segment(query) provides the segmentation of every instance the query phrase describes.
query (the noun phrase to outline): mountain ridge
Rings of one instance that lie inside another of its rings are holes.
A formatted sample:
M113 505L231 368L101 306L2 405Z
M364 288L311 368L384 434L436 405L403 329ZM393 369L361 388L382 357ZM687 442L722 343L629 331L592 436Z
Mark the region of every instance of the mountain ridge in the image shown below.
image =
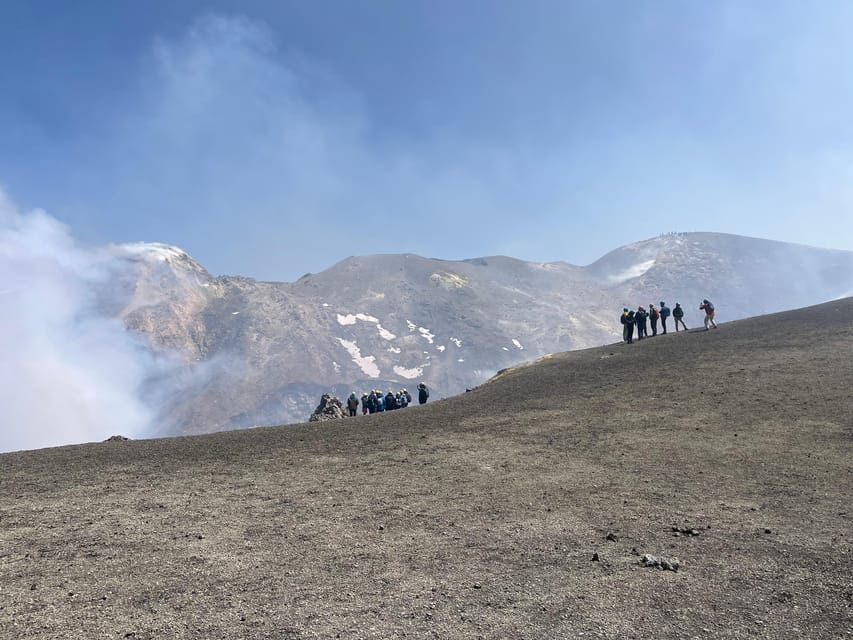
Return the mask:
M306 275L291 283L266 282L238 276L211 276L199 265L158 247L137 270L137 282L123 318L128 327L146 336L153 347L178 352L189 369L203 370L201 381L181 390L182 400L165 406L162 433L191 433L201 429L223 429L305 420L324 390L340 393L411 386L424 379L438 398L478 385L499 370L537 356L612 342L619 339L618 313L623 306L682 301L690 327L702 320L695 306L705 297L714 300L721 322L836 298L853 289L853 252L826 250L724 234L669 234L620 247L584 268L564 262L537 263L498 255L454 261L427 258L413 254L382 254L347 257L322 272Z

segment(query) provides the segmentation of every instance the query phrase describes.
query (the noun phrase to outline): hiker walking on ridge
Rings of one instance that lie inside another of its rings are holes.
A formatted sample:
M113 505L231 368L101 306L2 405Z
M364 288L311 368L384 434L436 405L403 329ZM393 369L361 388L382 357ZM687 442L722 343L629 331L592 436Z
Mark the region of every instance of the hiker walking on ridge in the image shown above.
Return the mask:
M629 342L628 333L629 333L628 322L629 311L627 307L625 307L620 317L620 322L623 326L623 342L627 343Z
M676 332L678 332L678 327L679 321L686 332L688 329L683 320L684 313L683 309L680 305L680 303L676 303L675 307L672 311L672 315L674 319L675 323Z
M698 308L705 311L705 316L704 320L705 330L709 330L710 326L713 326L713 328L717 328L714 318L715 314L715 309L713 304L707 299L703 299L703 303Z
M635 321L637 332L637 339L640 340L647 336L647 322L648 314L642 306L639 306L635 314Z
M348 413L349 417L356 417L359 401L359 400L355 392L353 390L347 400L347 405Z
M661 301L660 304L660 310L659 310L662 327L662 333L664 336L667 332L666 322L669 317L671 312L668 306L667 307L665 302Z
M657 336L657 325L660 314L657 308L655 308L654 304L650 302L649 307L649 315L651 326L652 333L652 337Z
M418 391L418 399L420 404L422 405L426 403L429 397L429 390L424 382L420 382L417 387Z

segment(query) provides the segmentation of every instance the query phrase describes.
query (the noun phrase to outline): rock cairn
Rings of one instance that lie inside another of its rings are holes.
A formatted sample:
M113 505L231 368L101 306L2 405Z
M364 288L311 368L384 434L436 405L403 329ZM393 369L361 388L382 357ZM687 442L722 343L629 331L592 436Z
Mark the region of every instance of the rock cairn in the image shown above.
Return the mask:
M327 393L322 396L319 404L309 418L309 422L325 421L339 419L345 417L345 412L341 401L336 396Z

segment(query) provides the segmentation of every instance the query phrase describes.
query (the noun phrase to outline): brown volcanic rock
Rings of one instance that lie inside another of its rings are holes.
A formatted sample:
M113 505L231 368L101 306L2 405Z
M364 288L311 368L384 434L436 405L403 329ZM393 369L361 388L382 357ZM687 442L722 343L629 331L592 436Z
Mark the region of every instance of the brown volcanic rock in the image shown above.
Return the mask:
M721 325L718 330L674 334L634 343L560 354L514 368L469 393L401 411L335 422L126 443L119 447L85 445L1 455L0 530L0 637L21 640L59 637L216 638L517 638L840 638L850 631L853 420L852 299L801 310ZM680 560L678 572L646 569L642 556ZM673 527L702 533L673 537Z

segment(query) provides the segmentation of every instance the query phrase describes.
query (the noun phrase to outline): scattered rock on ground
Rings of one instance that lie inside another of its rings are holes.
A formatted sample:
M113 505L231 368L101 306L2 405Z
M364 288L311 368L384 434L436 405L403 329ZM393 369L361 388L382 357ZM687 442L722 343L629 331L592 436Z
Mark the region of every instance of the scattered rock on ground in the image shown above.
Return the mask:
M648 567L655 567L664 570L677 571L680 566L680 561L676 558L669 558L659 557L649 554L644 554L641 559L641 565Z
M327 393L322 395L320 403L309 418L309 422L325 421L344 418L345 414L343 406L340 400L336 396Z
M700 535L700 530L693 528L687 528L689 527L681 528L676 526L672 526L673 536L679 536L683 535L688 536L696 536Z
M126 441L130 440L130 438L120 435L113 435L106 439L104 442L117 441Z

